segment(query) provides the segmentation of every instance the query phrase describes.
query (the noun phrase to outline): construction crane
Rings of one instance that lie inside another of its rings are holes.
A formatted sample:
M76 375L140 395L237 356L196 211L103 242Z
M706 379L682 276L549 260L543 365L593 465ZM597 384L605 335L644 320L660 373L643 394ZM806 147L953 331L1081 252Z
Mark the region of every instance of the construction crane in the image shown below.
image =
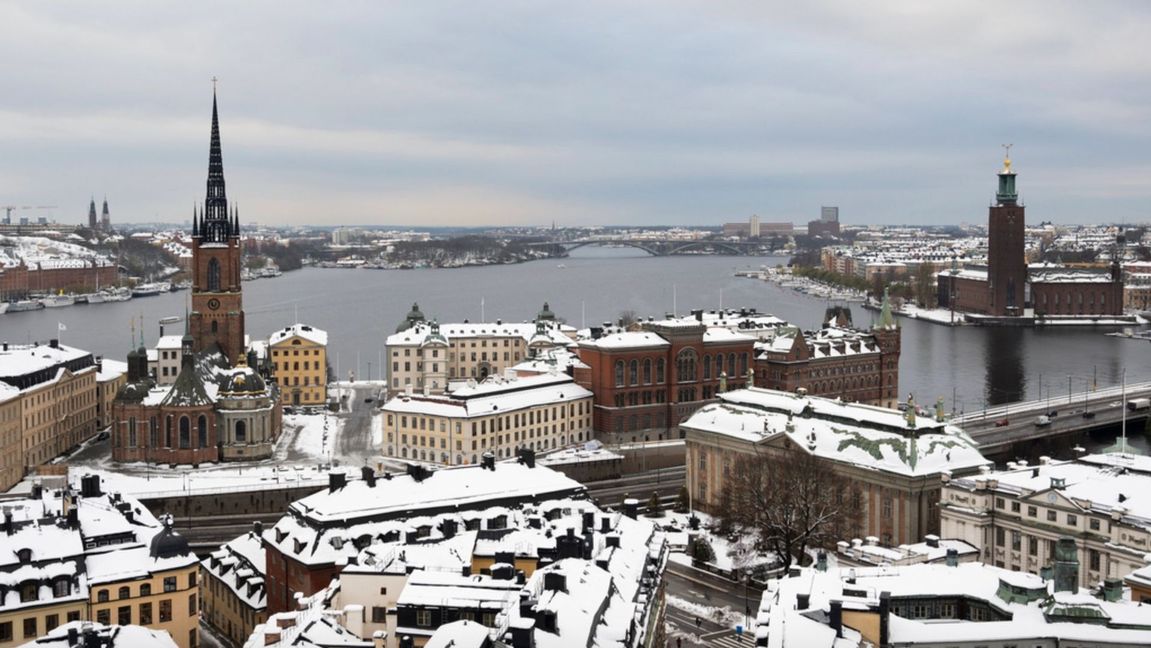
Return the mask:
M26 210L49 209L56 209L58 206L28 206L6 205L0 205L0 209L5 210L5 215L3 221L4 224L11 224L11 215L13 210Z

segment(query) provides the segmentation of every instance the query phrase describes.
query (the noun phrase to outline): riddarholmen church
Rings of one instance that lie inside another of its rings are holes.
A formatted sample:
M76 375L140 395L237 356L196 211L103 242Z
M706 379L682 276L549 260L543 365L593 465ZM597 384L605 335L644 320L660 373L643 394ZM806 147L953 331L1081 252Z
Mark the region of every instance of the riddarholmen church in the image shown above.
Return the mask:
M128 378L113 402L112 456L115 461L198 465L205 462L269 458L283 426L279 387L256 370L255 354L246 349L241 280L241 253L238 212L228 210L223 169L216 99L213 92L211 136L206 200L201 213L194 211L192 236L193 272L192 305L181 347L181 367L174 383L161 385L149 374L147 352L143 344L128 353Z

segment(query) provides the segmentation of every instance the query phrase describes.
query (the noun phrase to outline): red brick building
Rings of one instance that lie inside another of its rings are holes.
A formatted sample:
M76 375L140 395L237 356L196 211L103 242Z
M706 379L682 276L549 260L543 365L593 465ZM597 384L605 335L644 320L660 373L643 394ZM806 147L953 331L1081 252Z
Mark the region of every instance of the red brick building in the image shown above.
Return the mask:
M0 299L8 300L25 298L30 292L55 293L61 291L72 293L87 293L117 285L118 279L118 268L113 264L82 259L68 259L70 260L47 261L29 266L22 262L18 265L0 269Z
M594 393L593 428L599 438L617 441L639 441L679 437L678 424L723 390L742 387L749 384L755 338L729 330L703 324L703 311L696 311L692 317L644 322L627 331L592 328L592 339L579 342L577 353L586 367L573 370L576 382Z
M795 327L788 327L778 332L774 339L759 346L756 358L756 386L788 392L804 388L808 394L840 399L844 401L894 407L898 405L899 391L898 385L901 333L891 314L889 303L885 301L880 323L869 332L849 328L850 321L840 312L838 319L829 321L819 331L803 332Z

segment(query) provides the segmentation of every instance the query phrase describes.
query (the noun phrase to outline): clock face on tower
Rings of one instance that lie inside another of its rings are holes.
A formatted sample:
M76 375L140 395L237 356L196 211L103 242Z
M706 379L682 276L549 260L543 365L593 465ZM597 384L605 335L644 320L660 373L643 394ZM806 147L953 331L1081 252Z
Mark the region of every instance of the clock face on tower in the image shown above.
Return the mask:
M209 309L213 310L217 310L220 306L220 302L217 298L213 298L208 300L207 305Z

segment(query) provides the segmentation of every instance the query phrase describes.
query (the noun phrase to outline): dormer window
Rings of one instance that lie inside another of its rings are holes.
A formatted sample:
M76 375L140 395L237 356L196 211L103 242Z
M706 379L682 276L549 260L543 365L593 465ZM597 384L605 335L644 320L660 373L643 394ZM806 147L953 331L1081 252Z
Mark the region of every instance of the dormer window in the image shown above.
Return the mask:
M22 564L27 564L31 562L32 550L28 548L24 548L17 551L17 555L18 561Z

